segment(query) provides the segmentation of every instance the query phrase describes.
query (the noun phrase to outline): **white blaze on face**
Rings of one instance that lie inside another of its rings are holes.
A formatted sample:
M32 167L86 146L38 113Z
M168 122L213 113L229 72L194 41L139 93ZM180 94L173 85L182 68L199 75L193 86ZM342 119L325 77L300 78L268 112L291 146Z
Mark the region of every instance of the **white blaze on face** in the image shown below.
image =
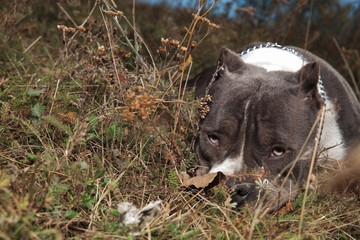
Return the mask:
M228 157L223 161L219 163L214 164L211 169L209 173L212 173L221 172L228 176L234 175L238 173L242 170L244 162L244 149L246 136L246 132L248 117L248 110L250 102L249 99L246 103L244 113L244 118L240 129L240 133L242 141L241 143L239 155L234 157Z
M241 170L243 162L243 157L241 156L238 157L240 158L226 158L223 162L216 164L213 165L209 173L212 173L221 172L226 175L229 176L235 175L235 174Z
M295 72L301 69L306 64L303 59L292 53L288 51L277 48L260 48L249 52L242 56L241 57L245 63L253 65L264 68L268 71L282 71Z

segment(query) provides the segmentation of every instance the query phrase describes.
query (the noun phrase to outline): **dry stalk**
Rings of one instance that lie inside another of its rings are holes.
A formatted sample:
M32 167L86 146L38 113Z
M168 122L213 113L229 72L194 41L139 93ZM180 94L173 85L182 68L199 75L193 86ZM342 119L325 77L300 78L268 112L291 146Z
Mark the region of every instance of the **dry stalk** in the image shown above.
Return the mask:
M57 4L60 9L68 18L73 24L74 26L78 26L77 24L70 15L62 6L60 3L57 3Z
M199 0L199 8L197 12L194 17L194 19L191 24L190 26L190 30L188 30L183 40L184 42L188 34L189 35L184 56L183 65L185 67L186 63L191 56L189 50L192 43L192 39L194 34L195 28L196 27L198 22L206 22L210 27L214 27L218 28L218 25L214 24L213 24L205 17L208 13L215 5L218 1L214 1L204 14L200 15L202 8L205 6L206 2L205 0L201 6ZM182 83L184 79L185 69L186 68L182 68L181 71L180 79L179 83L178 100L182 100ZM173 132L175 133L179 116L180 112L181 105L179 102L177 105L177 110L175 116L174 127Z
M86 18L79 27L80 27L80 29L84 27L84 26L88 21L92 15L98 4L98 1L95 1L93 6L91 10ZM63 58L64 52L67 56L67 48L66 45L64 51L63 49L59 57L55 63L52 70L50 71L55 72L55 68L58 67L58 66L60 62ZM60 83L60 78L59 78L57 83L57 87L53 97L50 109L50 115L51 113L56 99L56 95L58 87ZM67 45L70 45L71 43L75 37L80 31L79 29L71 36L72 37L68 40Z
M139 61L143 69L149 69L148 66L142 56L139 54L138 47L133 45L124 30L120 24L118 20L118 16L116 15L112 16L113 20L114 21L116 26L119 30L122 35L125 39L128 45L132 50L135 53L137 61ZM139 33L136 31L135 26L132 25L124 15L121 15L126 21L131 28L133 29L134 33L134 34L138 37L134 39L136 43L137 45L137 43L136 39L139 38L144 45L148 53L153 65L154 73L154 80L155 78L156 66L152 55L150 50L147 45L141 37ZM107 11L111 11L111 9L109 5L106 0L102 0L105 6Z
M104 22L109 40L110 47L113 63L116 75L116 79L117 79L120 90L121 92L122 88L122 85L119 78L119 72L117 68L117 65L115 59L113 43L113 40L109 31L109 28L107 24L102 11L100 11L102 18Z
M71 155L74 148L76 146L81 142L85 140L85 137L87 133L87 128L88 126L86 122L81 121L81 122L78 123L72 136L70 137L68 145L64 155L67 160Z
M42 37L43 36L40 36L30 44L23 52L23 54L24 54L32 48Z
M298 235L299 239L302 231L302 224L304 216L305 211L305 207L306 199L310 183L310 179L312 174L315 163L315 161L317 154L317 150L319 143L321 132L324 120L325 110L325 108L326 107L322 106L320 119L320 123L318 129L317 135L315 141L312 158L307 178L306 184L303 201L302 202L302 206L301 210L299 226Z
M355 90L358 100L360 100L360 91L355 79L355 78L352 71L344 54L340 47L339 43L338 42L334 36L333 40L341 56L343 61L344 61L345 66L348 71L352 82L355 89Z
M203 196L200 195L200 196L203 200L203 201L207 203L207 205L213 206L217 208L223 215L226 219L228 224L230 224L230 225L234 230L237 234L237 237L240 239L245 239L239 231L232 222L228 215L224 211L218 204L212 203L207 199Z
M280 192L284 185L286 181L289 177L292 172L292 171L296 164L299 160L316 126L319 118L322 113L320 110L317 117L302 146L295 160L283 168L286 169L291 165L291 166L287 174L281 184L279 188L278 194L280 194ZM292 134L295 119L298 112L298 108L300 107L300 99L301 87L300 87L299 86L297 97L298 97L298 101L293 118L289 132L287 142L289 142L289 140ZM307 29L305 38L304 49L307 49L307 44L309 36L309 32L311 20L312 15L311 14L313 6L313 1L311 1L310 12L310 13L307 24ZM261 215L261 219L270 209L271 208L267 208ZM301 86L302 76L302 72L301 71L300 82L300 86ZM304 56L306 56L305 53Z
M319 111L318 115L311 128L299 152L294 161L285 166L284 169L288 169L286 168L290 167L287 174L283 180L279 188L277 195L279 195L281 190L292 172L292 171L296 164L299 160L310 138L315 129L318 124L318 120L321 118L322 112L323 111ZM271 209L266 207L259 217L259 220L263 218ZM261 208L264 200L266 199L263 199L258 208ZM275 178L274 182L276 180Z

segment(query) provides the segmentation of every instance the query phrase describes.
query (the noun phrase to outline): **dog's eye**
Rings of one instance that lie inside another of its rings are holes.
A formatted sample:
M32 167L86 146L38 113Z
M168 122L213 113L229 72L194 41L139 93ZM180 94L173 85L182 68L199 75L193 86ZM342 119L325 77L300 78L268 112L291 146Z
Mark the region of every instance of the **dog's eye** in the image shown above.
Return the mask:
M278 157L284 155L285 151L283 148L279 147L274 147L272 150L271 155L270 153L270 157Z
M218 137L214 135L208 135L209 142L214 145L219 146L220 144Z

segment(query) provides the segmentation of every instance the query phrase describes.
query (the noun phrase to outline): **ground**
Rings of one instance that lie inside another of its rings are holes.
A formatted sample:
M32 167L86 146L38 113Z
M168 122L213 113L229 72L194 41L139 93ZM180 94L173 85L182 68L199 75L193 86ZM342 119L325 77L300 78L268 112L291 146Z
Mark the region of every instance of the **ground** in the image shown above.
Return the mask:
M231 204L228 190L220 184L207 192L182 187L183 172L192 175L197 165L193 147L199 117L198 108L200 101L194 99L192 90L184 91L185 83L199 70L216 62L217 49L226 43L231 46L265 38L274 41L275 36L267 34L264 27L242 35L241 40L234 40L239 34L233 31L236 24L230 21L226 27L219 17L211 15L211 3L201 10L175 9L140 4L133 8L132 3L120 3L116 6L110 1L20 1L2 2L0 25L0 216L0 239L114 239L350 239L360 239L359 185L349 185L348 191L331 191L327 184L331 170L318 170L319 182L305 197L303 192L297 199L275 213L266 213L250 206L237 209ZM124 226L118 208L118 203L129 202L140 208L161 199L161 213L146 223L136 226ZM331 61L350 79L348 69L356 69L360 64L358 49L342 46L325 52L337 54ZM217 32L228 28L227 33L220 38ZM359 79L359 73L354 70L352 78ZM300 40L293 38L288 40L293 44Z

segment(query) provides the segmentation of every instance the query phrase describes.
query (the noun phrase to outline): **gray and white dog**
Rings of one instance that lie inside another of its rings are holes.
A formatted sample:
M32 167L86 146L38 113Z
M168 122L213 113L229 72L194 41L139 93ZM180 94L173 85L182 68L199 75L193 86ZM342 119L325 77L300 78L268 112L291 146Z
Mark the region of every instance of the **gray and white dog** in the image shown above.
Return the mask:
M360 136L360 105L352 90L344 78L324 60L302 49L294 47L286 47L271 43L256 43L248 46L238 54L224 47L221 51L217 66L208 69L194 78L197 98L207 94L211 96L209 103L210 110L200 122L199 134L195 146L200 166L197 170L197 175L222 171L226 176L235 176L240 173L250 173L258 168L270 174L264 181L267 189L266 200L276 199L278 206L295 198L307 179L315 146L318 142L316 155L319 162L343 160L349 148ZM233 200L239 204L257 199L263 191L256 187L256 179L246 178L232 178L227 182L233 193ZM319 118L322 109L325 109L323 118ZM318 135L319 141L315 141Z

